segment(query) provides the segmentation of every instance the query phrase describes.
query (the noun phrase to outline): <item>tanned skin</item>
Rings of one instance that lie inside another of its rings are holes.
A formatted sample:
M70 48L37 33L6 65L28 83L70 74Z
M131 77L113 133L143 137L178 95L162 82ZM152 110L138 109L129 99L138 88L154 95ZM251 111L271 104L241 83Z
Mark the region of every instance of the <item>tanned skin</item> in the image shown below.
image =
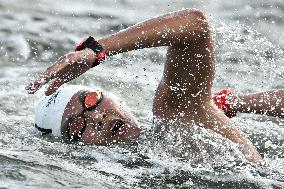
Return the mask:
M279 89L279 90L254 93L242 95L234 95L228 96L227 100L231 107L232 107L232 111L243 113L248 113L263 114L265 115L277 117L284 118L284 91L283 89Z
M238 129L212 102L212 86L215 74L215 51L210 27L206 18L202 12L198 10L191 10L188 9L171 13L140 23L111 35L98 40L106 51L108 56L112 56L118 54L138 49L164 46L168 47L166 63L165 61L163 76L155 93L153 108L153 113L156 118L167 119L173 119L188 126L195 124L199 125L205 128L210 129L237 144L249 162L255 163L262 159L256 149L241 130ZM31 93L35 93L41 86L51 82L45 95L49 95L56 91L61 85L75 78L89 70L96 57L95 53L90 49L86 49L81 51L68 54L62 57L53 65L38 75L36 79L28 85L26 89ZM232 103L235 98L232 96ZM244 111L243 108L237 111Z

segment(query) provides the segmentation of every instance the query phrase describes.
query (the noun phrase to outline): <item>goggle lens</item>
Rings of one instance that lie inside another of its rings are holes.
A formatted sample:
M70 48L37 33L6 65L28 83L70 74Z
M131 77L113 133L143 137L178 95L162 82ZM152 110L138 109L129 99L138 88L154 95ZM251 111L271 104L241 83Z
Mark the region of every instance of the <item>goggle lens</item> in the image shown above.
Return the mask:
M91 92L87 94L85 98L84 103L86 109L91 109L95 108L102 99L102 93L99 91L94 91L96 92Z

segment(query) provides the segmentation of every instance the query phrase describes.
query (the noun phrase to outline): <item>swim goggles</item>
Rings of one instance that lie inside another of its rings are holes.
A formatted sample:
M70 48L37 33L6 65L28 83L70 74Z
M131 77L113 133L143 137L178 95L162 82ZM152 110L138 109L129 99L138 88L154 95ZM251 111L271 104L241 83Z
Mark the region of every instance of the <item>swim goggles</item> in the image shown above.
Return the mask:
M71 122L76 120L75 119L79 117L83 118L83 125L80 129L79 132L73 133L75 132L71 132L71 125L69 125L68 130L68 137L71 143L72 142L78 142L81 138L87 126L86 111L91 111L95 109L96 109L103 99L103 95L101 91L96 91L94 92L83 92L80 96L80 101L83 107L83 109L82 113L78 116L74 117L71 121Z

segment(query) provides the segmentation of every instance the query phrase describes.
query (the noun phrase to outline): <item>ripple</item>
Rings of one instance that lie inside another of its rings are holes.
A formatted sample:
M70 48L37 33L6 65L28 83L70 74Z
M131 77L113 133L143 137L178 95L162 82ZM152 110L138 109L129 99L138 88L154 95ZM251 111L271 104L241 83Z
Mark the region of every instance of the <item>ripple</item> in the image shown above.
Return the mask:
M283 88L284 75L283 68L283 40L280 36L283 32L283 13L284 7L282 1L276 0L264 2L243 0L232 2L222 0L217 3L207 0L198 2L185 0L174 2L170 0L157 1L145 0L125 0L121 1L103 0L92 1L88 0L73 1L69 0L29 1L16 0L10 1L0 0L0 140L0 177L2 188L135 188L283 188L284 178L283 124L276 120L263 119L254 115L241 115L235 119L237 126L246 133L265 158L266 165L252 167L239 161L224 161L231 156L230 144L209 134L207 137L192 132L190 137L193 141L191 150L198 149L196 153L191 154L191 159L182 158L168 152L163 148L154 148L148 135L152 117L151 108L155 89L162 75L166 49L161 48L141 50L120 55L107 59L108 63L93 69L73 82L94 87L98 86L117 95L121 99L126 99L128 105L138 118L145 129L140 142L132 146L121 145L109 146L83 146L69 145L51 137L42 137L33 127L34 105L42 91L33 96L27 96L24 91L24 87L32 75L50 65L60 56L71 51L82 36L93 35L99 38L125 28L137 22L165 12L194 6L205 9L214 19L213 24L216 28L217 74L214 90L229 86L238 90L242 93L259 91L267 89Z

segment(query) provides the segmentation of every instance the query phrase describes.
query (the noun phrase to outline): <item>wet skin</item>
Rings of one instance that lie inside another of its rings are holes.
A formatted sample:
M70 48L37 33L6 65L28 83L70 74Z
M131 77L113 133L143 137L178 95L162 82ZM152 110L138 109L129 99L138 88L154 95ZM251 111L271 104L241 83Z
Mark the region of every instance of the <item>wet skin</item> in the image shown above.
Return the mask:
M137 122L133 115L124 107L120 103L113 99L104 95L103 99L96 108L90 111L86 111L83 115L83 108L82 101L80 97L83 91L79 91L72 97L70 101L67 105L64 113L62 118L61 127L61 132L63 137L66 141L70 141L69 136L71 136L75 133L78 133L84 125L84 117L86 121L86 128L80 140L82 142L92 144L101 144L101 145L119 142L126 142L135 139L139 136L141 130L138 126ZM68 127L70 128L68 133Z
M212 104L212 89L215 72L215 52L213 39L208 21L203 13L195 9L187 9L171 13L142 22L114 34L98 40L98 42L106 51L108 56L112 56L117 54L139 49L146 48L164 46L168 46L167 58L165 64L163 75L155 94L153 105L153 113L157 118L168 119L174 118L183 123L192 123L197 124L207 129L210 129L235 143L239 145L239 148L250 162L257 162L262 159L257 150L241 130L236 127L229 119ZM63 84L81 75L91 68L97 56L95 52L88 48L81 51L69 54L59 59L57 63L51 66L43 72L31 83L25 88L31 93L37 91L41 86L50 82L46 95L50 95ZM82 139L88 142L103 144L114 140L118 137L112 136L108 125L104 127L106 134L97 134L100 132L88 126ZM107 100L106 107L119 107L109 113L108 117L120 115L119 106L115 105L110 105L112 100ZM117 135L120 140L135 138L136 137L126 134ZM134 121L129 128L129 133L138 134ZM82 122L82 117L76 121ZM129 117L122 113L125 118ZM94 132L95 136L90 137Z

